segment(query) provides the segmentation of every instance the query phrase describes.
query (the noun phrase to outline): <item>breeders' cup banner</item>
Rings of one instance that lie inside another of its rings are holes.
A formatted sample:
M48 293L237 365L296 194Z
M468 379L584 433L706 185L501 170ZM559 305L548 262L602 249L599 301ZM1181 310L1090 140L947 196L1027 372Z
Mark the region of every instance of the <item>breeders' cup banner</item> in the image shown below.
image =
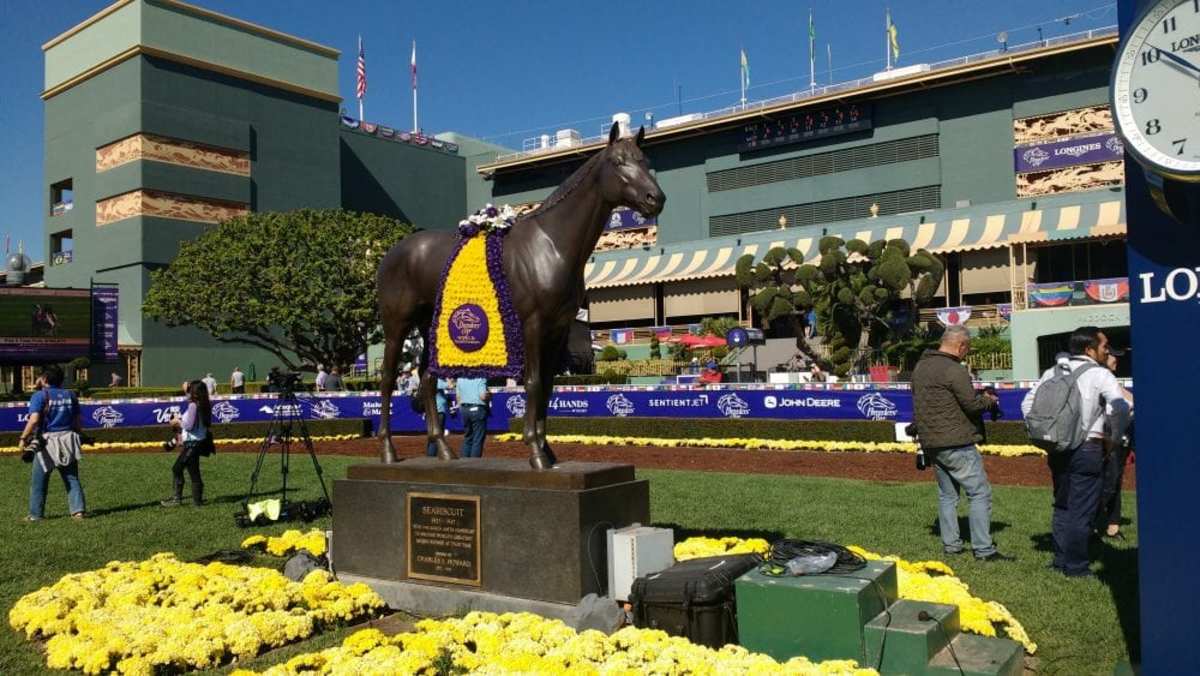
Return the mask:
M1083 137L1075 137L1065 140L1032 144L1017 147L1014 151L1015 168L1017 173L1038 172L1078 165L1112 161L1119 161L1123 160L1124 146L1115 133L1109 133Z
M877 388L851 389L629 389L558 390L550 402L549 416L582 417L642 417L871 420L905 422L912 420L912 395L910 390ZM179 398L168 400L114 400L82 403L83 422L86 428L109 428L164 425L182 412L185 403ZM306 420L371 419L374 430L381 409L378 394L367 392L297 398L298 413ZM272 396L217 397L213 406L213 419L218 423L263 422L272 420L279 404ZM525 416L527 401L523 391L495 391L488 420L488 431L508 431L508 419ZM412 411L408 397L399 394L392 399L392 431L399 433L424 432L424 418ZM25 404L0 405L0 432L21 431L29 413ZM1026 389L998 389L1004 420L1021 420L1020 403ZM463 430L459 415L447 415L447 427L456 432Z

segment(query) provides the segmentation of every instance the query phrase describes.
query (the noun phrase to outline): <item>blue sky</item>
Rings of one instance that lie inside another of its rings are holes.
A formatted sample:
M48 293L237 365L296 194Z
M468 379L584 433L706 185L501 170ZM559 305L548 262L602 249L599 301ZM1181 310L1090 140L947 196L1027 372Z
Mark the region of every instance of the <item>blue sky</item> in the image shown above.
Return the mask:
M312 0L189 0L195 4L340 49L339 84L346 108L356 115L354 64L358 34L365 40L369 87L365 103L366 119L405 129L412 124L408 66L412 39L417 39L421 125L428 134L452 130L519 148L523 139L568 126L594 137L614 112L629 112L637 124L649 110L657 118L713 110L738 103L738 48L746 49L751 69L751 101L808 88L808 8L816 14L818 84L829 82L825 44L831 44L835 83L861 77L884 68L884 8L890 4L901 42L900 66L997 49L996 34L1007 30L1010 45L1037 40L1039 24L1046 38L1116 23L1115 1L1097 0L894 0L729 3L716 0L594 3L537 1L471 2L452 0L428 3L352 0L331 3ZM42 57L39 45L110 4L103 0L0 0L0 244L7 233L36 260L42 259Z

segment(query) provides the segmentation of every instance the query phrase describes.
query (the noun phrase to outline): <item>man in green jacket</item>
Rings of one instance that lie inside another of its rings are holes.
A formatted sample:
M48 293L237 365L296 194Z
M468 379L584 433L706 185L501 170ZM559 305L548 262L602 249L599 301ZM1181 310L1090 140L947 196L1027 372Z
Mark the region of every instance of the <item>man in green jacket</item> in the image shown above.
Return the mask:
M990 535L991 489L977 444L982 441L982 414L995 406L998 400L994 395L976 392L962 360L969 353L970 335L965 327L953 326L946 329L937 350L927 350L913 371L912 382L914 414L919 444L934 465L939 494L939 524L944 550L947 554L958 554L964 550L958 523L957 507L960 488L968 497L971 546L978 561L1010 561L1014 558L999 553Z

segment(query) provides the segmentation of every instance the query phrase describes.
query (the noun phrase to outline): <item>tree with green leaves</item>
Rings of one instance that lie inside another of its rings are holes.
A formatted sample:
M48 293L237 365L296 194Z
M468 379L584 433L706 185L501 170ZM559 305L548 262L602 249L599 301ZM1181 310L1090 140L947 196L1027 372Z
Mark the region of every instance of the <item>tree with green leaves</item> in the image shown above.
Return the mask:
M768 325L782 318L789 318L795 331L798 350L843 378L853 368L855 355L868 347L885 348L889 342L905 336L911 331L918 307L933 297L945 273L942 262L924 249L912 252L908 243L902 239L878 240L869 244L857 239L847 241L831 236L821 238L818 247L821 257L817 264L805 264L803 255L798 249L777 247L770 250L756 263L754 255L745 255L737 261L737 285L752 291L750 303ZM829 350L829 359L822 359L804 337L802 316L815 308L817 318L816 332L821 336Z
M153 272L144 304L144 314L170 327L195 326L223 342L252 345L274 353L289 370L315 370L315 364L348 366L373 343L382 339L378 315L375 274L382 256L413 228L388 217L337 210L304 210L288 212L250 213L219 224L193 241L181 243L179 254L166 269Z

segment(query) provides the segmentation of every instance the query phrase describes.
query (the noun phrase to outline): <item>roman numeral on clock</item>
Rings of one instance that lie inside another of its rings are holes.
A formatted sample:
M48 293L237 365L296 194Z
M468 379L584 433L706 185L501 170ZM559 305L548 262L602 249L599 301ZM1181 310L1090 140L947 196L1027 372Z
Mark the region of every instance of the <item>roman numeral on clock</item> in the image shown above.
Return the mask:
M1163 30L1164 34L1168 34L1176 30L1176 18L1172 16L1173 17L1167 17L1162 23ZM1194 0L1195 4L1196 0Z

